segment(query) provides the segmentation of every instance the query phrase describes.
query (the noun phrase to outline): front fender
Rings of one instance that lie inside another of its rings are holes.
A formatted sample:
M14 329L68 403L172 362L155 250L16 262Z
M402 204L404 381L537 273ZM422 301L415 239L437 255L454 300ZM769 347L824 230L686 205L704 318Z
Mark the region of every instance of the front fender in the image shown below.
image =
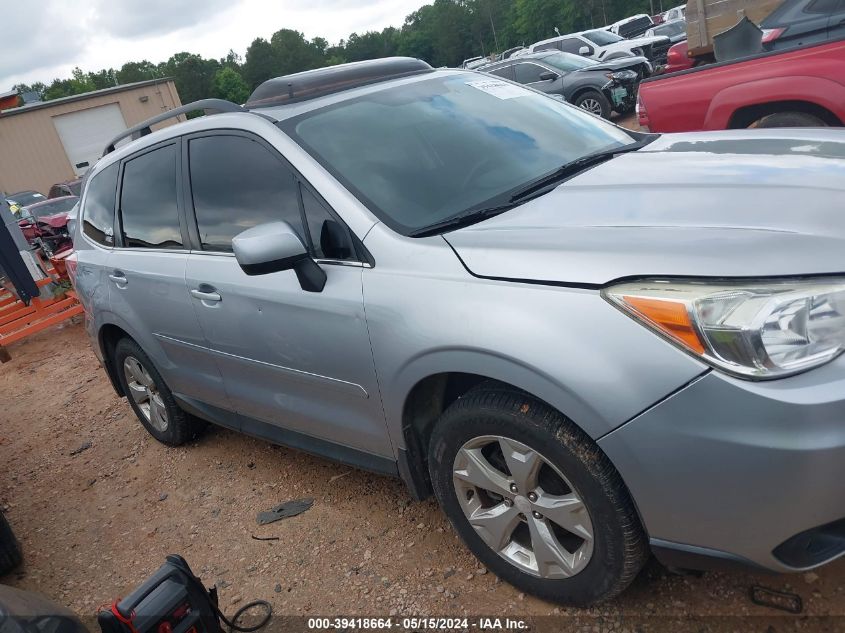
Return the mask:
M832 112L841 120L845 120L845 86L834 81L818 77L802 76L785 76L746 82L723 89L715 95L710 104L705 119L703 130L722 130L727 129L735 112L742 108L775 102L790 101L800 101L815 104Z

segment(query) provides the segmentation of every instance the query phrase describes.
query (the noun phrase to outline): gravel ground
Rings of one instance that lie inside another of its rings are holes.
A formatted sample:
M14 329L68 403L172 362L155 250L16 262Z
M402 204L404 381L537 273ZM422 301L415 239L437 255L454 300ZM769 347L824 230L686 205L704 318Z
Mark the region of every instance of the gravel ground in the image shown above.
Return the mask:
M217 584L224 610L231 613L239 603L256 598L269 599L278 615L461 615L531 616L586 617L652 617L665 622L671 617L707 616L760 616L752 630L781 631L781 626L757 628L780 612L750 604L746 593L753 583L801 594L807 614L845 616L845 562L835 563L813 573L791 576L710 573L699 578L672 575L653 562L622 597L589 611L568 610L524 595L487 573L464 548L433 501L413 503L399 482L215 428L190 446L169 449L149 438L124 401L117 398L89 346L81 324L68 324L11 347L12 361L0 367L0 504L21 539L25 554L25 566L2 582L43 593L83 615L93 614L98 605L126 593L160 565L167 553L182 553L207 585ZM314 507L300 516L261 527L256 524L256 514L283 501L314 496ZM728 618L725 630L751 630ZM276 537L280 540L260 541L252 537Z

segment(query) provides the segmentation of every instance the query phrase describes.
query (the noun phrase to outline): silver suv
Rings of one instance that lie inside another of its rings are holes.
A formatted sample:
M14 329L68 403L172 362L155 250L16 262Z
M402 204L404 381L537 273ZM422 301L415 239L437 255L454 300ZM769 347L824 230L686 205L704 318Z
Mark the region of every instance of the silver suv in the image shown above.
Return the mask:
M652 551L668 565L687 569L739 563L783 572L814 568L845 553L845 208L845 132L837 130L758 130L666 136L632 133L523 86L474 72L432 69L418 60L394 58L312 71L268 81L257 89L245 108L218 101L199 102L157 117L127 132L135 141L115 140L92 171L83 193L73 272L94 346L112 382L154 438L171 446L188 442L206 421L402 479L417 499L434 493L460 536L485 566L516 587L552 601L586 606L625 589ZM219 112L150 132L155 122L203 106Z

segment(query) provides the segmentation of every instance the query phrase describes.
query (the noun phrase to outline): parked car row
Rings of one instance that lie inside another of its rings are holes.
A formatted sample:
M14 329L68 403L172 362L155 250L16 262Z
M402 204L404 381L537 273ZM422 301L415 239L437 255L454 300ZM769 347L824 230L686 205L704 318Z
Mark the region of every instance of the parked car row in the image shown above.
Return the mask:
M555 50L544 50L479 68L484 72L529 86L547 94L559 96L564 100L603 118L609 118L612 111L624 113L634 110L636 102L637 86L645 68L651 68L644 57L628 57L601 63L576 55Z

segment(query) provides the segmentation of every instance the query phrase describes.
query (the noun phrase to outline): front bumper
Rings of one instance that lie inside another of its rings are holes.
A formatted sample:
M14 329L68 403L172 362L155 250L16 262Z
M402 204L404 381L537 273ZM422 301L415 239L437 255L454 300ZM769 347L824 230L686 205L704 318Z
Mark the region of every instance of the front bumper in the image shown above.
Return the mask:
M632 494L652 543L749 562L774 571L794 571L819 566L845 553L845 530L841 529L845 509L845 356L827 365L795 377L766 382L743 381L713 370L600 440L599 444L616 466Z

